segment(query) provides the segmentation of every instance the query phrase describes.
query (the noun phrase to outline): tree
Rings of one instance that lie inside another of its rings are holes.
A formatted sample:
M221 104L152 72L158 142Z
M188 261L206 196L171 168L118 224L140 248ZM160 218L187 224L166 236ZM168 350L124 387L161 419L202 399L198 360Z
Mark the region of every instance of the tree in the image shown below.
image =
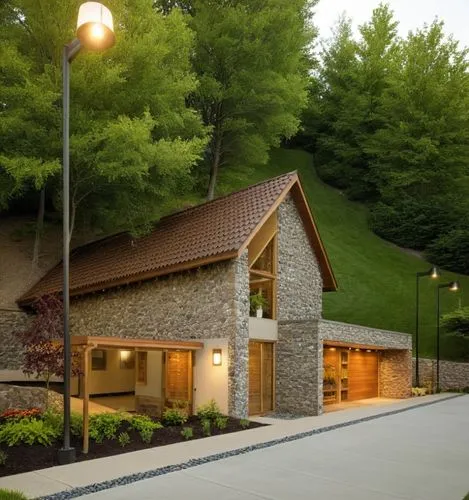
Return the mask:
M286 2L279 0L194 0L186 3L185 9L191 13L190 25L196 35L196 44L193 61L193 66L201 84L192 95L194 106L200 111L205 124L211 127L212 134L203 165L204 172L209 171L207 199L213 199L219 170L224 165L252 165L266 163L270 147L280 145L282 138L288 138L295 134L299 126L299 115L306 102L307 70L307 51L315 35L309 24L309 11L316 1L306 0L293 0Z
M441 324L444 330L449 333L452 333L469 337L469 307L462 307L450 313L443 315L441 320Z
M109 231L119 228L132 229L157 217L163 204L171 200L175 192L181 193L192 188L192 169L203 153L207 140L206 131L197 113L186 105L187 96L196 90L197 81L191 70L190 61L194 40L181 12L177 9L165 16L152 7L152 3L145 0L111 0L108 4L115 18L117 46L101 54L82 51L72 65L71 92L71 219L72 231L76 221ZM22 196L25 191L38 191L46 187L47 200L60 209L61 119L61 46L73 38L79 0L29 0L5 0L0 11L0 101L2 108L0 115L0 201L5 205L12 196Z
M374 227L377 232L397 243L423 249L440 236L452 230L467 217L467 177L469 173L469 80L467 50L459 48L458 43L451 38L444 35L443 22L436 22L409 34L402 46L403 61L382 97L378 112L384 124L368 139L365 150L370 156L370 176L378 192L381 203L373 213Z
M62 341L63 337L63 302L55 296L50 295L41 297L33 305L36 314L30 326L25 330L17 333L24 351L23 372L28 375L32 375L45 380L47 391L49 388L50 381L53 376L64 377L64 350ZM79 352L72 350L71 376L78 376L81 372L80 367L81 357Z
M375 187L368 177L369 160L365 147L366 142L373 133L383 125L383 118L377 112L382 94L389 85L389 78L399 62L399 49L397 37L397 25L392 12L387 5L380 4L373 12L371 20L359 27L360 39L355 41L350 20L342 15L335 29L333 39L323 47L321 57L322 63L320 68L317 104L319 109L321 128L317 142L317 164L321 176L339 187L346 189L349 197L367 200L375 196Z

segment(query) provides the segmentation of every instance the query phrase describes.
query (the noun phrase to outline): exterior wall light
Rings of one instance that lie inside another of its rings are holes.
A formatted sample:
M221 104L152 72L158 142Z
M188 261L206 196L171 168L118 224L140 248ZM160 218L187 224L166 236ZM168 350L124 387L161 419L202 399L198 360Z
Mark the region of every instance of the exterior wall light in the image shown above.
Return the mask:
M336 351L336 348L334 347L330 347L329 350L332 351Z
M120 358L121 362L125 362L130 358L131 352L132 351L126 350L121 350L120 353Z
M97 2L86 2L80 6L77 24L77 37L83 47L94 50L104 50L113 46L115 42L115 38L113 26L113 20L112 15L108 8Z
M213 366L221 366L222 364L222 349L213 349L212 352L212 362Z

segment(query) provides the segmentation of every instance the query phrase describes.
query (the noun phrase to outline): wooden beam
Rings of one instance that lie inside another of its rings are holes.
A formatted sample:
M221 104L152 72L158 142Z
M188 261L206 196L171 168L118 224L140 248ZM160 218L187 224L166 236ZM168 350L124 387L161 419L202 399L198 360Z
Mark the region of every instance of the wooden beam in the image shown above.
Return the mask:
M346 342L338 341L323 340L324 349L327 349L327 347L342 347L354 349L362 349L366 350L368 349L373 351L376 350L389 350L390 348L382 346L364 344L356 343L350 343Z
M204 346L203 342L191 341L175 341L143 339L130 339L115 337L85 336L71 336L71 342L73 346L83 346L92 345L97 348L118 348L122 349L137 348L145 350L162 350L166 349L179 350L193 350L202 349Z
M257 276L263 277L269 279L274 279L276 278L275 274L266 271L255 269L250 269L250 274Z
M87 454L89 450L89 386L90 360L91 352L95 346L91 345L87 345L83 351L83 419L83 453Z

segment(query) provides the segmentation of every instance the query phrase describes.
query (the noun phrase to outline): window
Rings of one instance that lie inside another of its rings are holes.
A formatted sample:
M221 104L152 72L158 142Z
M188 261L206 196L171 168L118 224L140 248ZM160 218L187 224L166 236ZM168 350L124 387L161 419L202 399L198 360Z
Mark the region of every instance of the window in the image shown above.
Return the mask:
M93 372L94 371L102 371L106 370L106 352L107 351L103 350L96 349L91 351L92 359L92 363L91 363Z

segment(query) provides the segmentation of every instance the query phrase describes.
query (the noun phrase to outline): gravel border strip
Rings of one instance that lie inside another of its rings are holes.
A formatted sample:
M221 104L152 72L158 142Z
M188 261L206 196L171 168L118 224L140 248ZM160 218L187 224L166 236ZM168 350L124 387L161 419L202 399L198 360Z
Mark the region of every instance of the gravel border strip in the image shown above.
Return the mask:
M375 415L365 417L358 419L311 430L253 445L203 457L189 460L182 463L161 467L156 469L124 476L114 479L88 485L81 487L77 487L50 495L39 497L35 500L67 500L113 488L156 477L182 470L259 450L309 437L342 428L385 417L394 415L415 409L436 404L462 396L462 394L457 394L435 401L426 402L408 407L390 411Z

